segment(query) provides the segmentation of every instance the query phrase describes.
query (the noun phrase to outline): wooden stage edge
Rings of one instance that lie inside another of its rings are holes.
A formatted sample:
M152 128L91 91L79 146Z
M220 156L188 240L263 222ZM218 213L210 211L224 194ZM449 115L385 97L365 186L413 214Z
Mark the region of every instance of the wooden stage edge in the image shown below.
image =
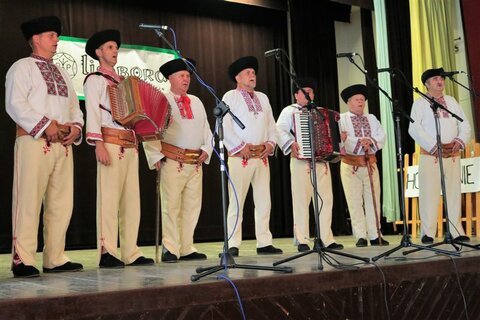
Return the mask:
M189 281L196 268L214 265L220 261L215 255L221 247L221 243L197 245L199 249L213 248L207 261L168 264L162 263L147 267L129 267L119 270L96 269L95 251L72 252L71 257L93 257L91 268L87 262L85 271L74 273L46 274L34 279L16 279L0 274L0 319L243 319L242 308L246 319L469 319L480 319L480 252L466 247L461 248L459 257L444 256L425 250L404 256L403 252L410 249L402 248L387 259L383 258L374 263L365 264L361 261L333 254L327 256L314 253L283 264L295 270L288 274L269 271L231 268L227 273L223 270L193 282ZM289 246L283 255L273 256L258 256L254 254L254 243L244 244L240 249L240 257L234 259L238 263L257 266L272 266L273 262L292 256L295 252L289 238L283 247ZM354 248L350 240L339 241L347 245L342 252L362 257L374 257L398 245L400 238L391 236L389 247ZM334 268L326 262L333 259L341 263L344 269ZM240 295L242 309L237 299L233 284ZM453 250L452 245L442 245L440 249ZM146 254L153 248L141 248ZM319 270L319 257L324 268ZM231 282L221 278L228 275ZM8 259L8 255L3 255L0 260Z

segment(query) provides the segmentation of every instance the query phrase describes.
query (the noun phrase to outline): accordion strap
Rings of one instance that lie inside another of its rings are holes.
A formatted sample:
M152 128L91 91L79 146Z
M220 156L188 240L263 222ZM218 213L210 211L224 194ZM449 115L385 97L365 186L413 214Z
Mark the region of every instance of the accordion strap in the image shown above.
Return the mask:
M102 76L108 80L109 80L115 84L119 84L119 81L118 81L114 78L109 75L96 71L98 72L89 73L85 78L83 84L85 84L85 83L89 77L93 75Z
M119 82L114 78L109 75L96 71L98 72L89 73L85 78L83 84L85 84L85 83L89 77L93 75L102 76L106 79L109 80L115 84L119 84ZM104 105L99 104L100 109L101 109L111 114L112 114L111 110L109 110L103 106ZM119 125L123 126L123 125L114 119L113 118L113 122Z

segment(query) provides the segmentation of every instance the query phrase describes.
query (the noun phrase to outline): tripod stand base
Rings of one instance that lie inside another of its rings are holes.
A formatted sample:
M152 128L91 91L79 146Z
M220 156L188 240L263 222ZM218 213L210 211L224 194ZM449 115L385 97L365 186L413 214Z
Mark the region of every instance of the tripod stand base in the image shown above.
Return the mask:
M458 246L463 246L471 248L478 250L480 250L480 249L479 245L472 245L461 241L455 240L449 232L445 232L445 236L443 241L426 246L424 247L427 248L433 251L441 251L441 253L444 253L452 255L458 256L461 254L458 252L461 248ZM452 245L457 252L447 251L433 248L438 246L446 244ZM416 249L408 251L407 251L403 253L405 255L422 250L420 249Z
M417 249L403 252L403 255L407 255L407 254L422 250L429 250L441 254L459 256L459 253L450 251L433 248L430 246L425 246L412 243L410 235L404 234L399 245L379 255L372 257L372 261L374 262L382 258L382 257L386 257L399 250L403 248L413 247Z
M212 274L221 270L234 269L245 269L256 270L275 271L287 273L293 273L293 267L273 267L265 266L249 265L239 264L235 263L233 256L229 253L221 253L221 260L219 265L207 267L199 267L195 270L198 274L191 276L191 281L193 282L198 280L208 275Z
M325 252L342 256L363 261L367 263L371 260L367 257L362 257L346 253L331 249L326 248L323 244L321 240L315 239L314 243L314 247L310 250L303 252L291 257L278 261L273 263L273 266L276 266L292 260L294 260L313 253L318 253L320 258L318 268L319 270L323 270L323 266L320 260L324 257L321 255L326 253Z

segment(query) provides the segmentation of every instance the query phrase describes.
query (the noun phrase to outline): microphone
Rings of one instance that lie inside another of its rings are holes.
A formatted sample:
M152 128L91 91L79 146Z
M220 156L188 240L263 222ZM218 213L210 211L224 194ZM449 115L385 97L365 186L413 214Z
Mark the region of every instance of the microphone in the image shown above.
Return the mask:
M442 72L440 75L440 76L445 77L450 77L456 74L463 73L465 72L462 71L451 71L447 72Z
M166 25L155 25L143 23L140 23L139 26L140 29L145 29L162 30L168 30L170 27Z
M350 58L359 54L355 53L356 52L350 52L348 53L340 53L336 54L336 57L339 58L346 57Z
M279 48L275 48L277 49L272 49L265 52L264 55L265 57L269 57L270 56L275 55L281 51L281 49Z
M389 67L391 68L381 68L377 70L378 73L387 72L392 72L396 71L397 68L393 67Z

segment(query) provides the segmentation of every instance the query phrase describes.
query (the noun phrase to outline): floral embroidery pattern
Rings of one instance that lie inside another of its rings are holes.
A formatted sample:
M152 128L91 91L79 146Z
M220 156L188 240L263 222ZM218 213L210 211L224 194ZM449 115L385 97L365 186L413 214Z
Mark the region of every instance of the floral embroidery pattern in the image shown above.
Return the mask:
M262 107L258 98L256 94L254 92L252 97L246 90L239 90L244 100L247 105L250 112L254 112L256 114L263 111Z
M48 118L44 116L35 126L30 132L29 134L34 137L38 134L41 129L45 127L49 120Z
M35 61L35 62L40 71L45 82L47 87L47 93L51 95L57 95L64 97L68 97L68 88L64 79L61 73L58 68L51 59L48 60L42 57L35 55L31 56L40 61Z
M177 172L179 173L183 171L183 163L177 162Z
M447 111L442 109L438 109L438 113L439 117L444 118L448 118L451 116ZM448 107L444 97L443 96L439 98L435 98L435 102L436 101L440 104L446 109L448 109Z
M351 117L352 124L354 129L354 133L355 137L371 137L371 128L367 117L365 116L359 116L355 115ZM358 141L356 147L355 145L354 153L357 153L359 148L360 148L360 141Z
M45 141L45 145L43 146L43 150L44 154L46 154L51 151L51 146L49 142L47 141Z
M266 157L262 159L261 159L265 167L268 167L268 158Z
M119 148L118 159L121 160L125 157L124 147L121 147Z

